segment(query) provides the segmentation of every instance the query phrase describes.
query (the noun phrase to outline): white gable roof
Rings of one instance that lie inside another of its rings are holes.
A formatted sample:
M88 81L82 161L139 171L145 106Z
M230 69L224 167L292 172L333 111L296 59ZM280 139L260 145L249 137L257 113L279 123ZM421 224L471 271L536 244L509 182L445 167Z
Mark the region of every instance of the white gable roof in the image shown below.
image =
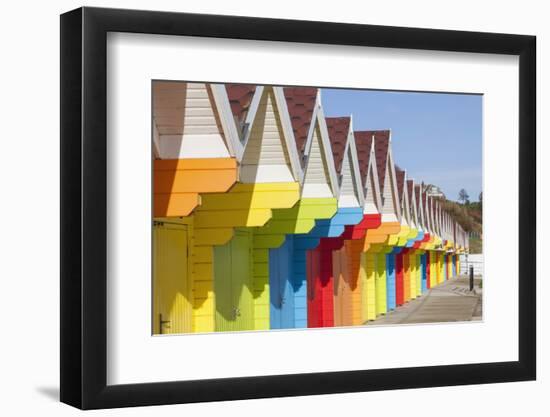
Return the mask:
M247 128L240 160L240 181L244 183L289 182L299 181L302 175L285 101L280 87L260 87L256 89L246 120Z
M302 198L328 198L338 196L339 191L339 187L332 153L324 114L320 101L320 97L318 93L305 149L306 161L304 172L302 187Z
M193 83L174 81L154 81L152 86L153 94L153 148L155 157L162 159L199 158L211 158L237 156L238 152L238 134L232 118L226 91L220 85L201 83Z

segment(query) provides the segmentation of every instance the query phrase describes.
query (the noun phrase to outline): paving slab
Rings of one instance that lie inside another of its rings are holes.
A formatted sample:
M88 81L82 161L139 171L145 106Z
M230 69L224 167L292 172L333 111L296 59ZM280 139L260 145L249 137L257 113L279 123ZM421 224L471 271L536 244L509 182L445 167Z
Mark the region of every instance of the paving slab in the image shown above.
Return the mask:
M477 320L482 320L482 293L480 276L474 280L474 291L469 291L469 279L467 275L462 276L448 280L437 286L430 289L422 295L387 313L365 324L370 325L404 324L419 323L458 322Z

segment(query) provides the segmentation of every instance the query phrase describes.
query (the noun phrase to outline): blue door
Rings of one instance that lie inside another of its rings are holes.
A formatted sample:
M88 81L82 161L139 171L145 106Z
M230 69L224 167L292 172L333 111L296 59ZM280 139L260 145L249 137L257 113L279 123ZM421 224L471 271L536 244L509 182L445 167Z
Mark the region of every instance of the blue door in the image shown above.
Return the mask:
M270 329L295 328L295 313L294 290L292 284L292 265L293 239L287 238L281 247L269 250L269 269L270 291Z
M387 306L388 310L392 310L396 308L396 302L395 279L395 255L389 253L386 257L387 281Z
M424 254L420 256L421 262L421 277L422 293L426 292L427 290L427 258L426 254Z

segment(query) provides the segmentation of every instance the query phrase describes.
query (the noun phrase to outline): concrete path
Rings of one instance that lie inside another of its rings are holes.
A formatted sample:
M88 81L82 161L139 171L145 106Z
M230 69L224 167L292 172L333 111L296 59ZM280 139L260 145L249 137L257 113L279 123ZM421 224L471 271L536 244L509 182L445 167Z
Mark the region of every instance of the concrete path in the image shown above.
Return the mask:
M410 323L428 323L481 320L482 316L482 290L479 288L481 279L475 279L474 288L473 292L469 292L469 278L464 274L463 276L449 280L429 290L421 296L374 320L367 323L369 325L403 324Z

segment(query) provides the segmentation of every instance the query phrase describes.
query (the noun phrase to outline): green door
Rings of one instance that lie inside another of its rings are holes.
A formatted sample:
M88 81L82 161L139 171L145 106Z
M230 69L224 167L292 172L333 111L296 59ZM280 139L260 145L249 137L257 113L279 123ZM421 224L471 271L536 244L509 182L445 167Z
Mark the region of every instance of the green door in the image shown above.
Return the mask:
M230 331L253 330L254 326L253 313L252 250L252 232L245 230L236 230L233 239L225 245L214 248L214 283L216 306L215 327L216 331Z

